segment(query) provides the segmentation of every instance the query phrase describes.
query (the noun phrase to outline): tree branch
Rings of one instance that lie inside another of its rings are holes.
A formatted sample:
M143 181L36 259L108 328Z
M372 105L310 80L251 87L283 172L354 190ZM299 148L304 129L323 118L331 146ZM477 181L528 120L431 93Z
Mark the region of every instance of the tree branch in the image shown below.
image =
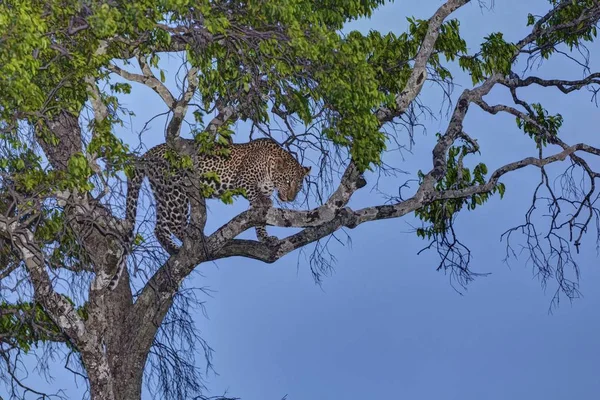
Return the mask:
M54 291L50 278L45 268L44 257L43 253L35 243L32 231L30 231L19 227L16 221L12 221L5 217L0 216L0 229L10 237L14 244L21 254L22 259L28 271L29 275L34 291L34 297L37 302L42 305L54 323L78 345L82 344L85 340L86 329L83 320L76 314L74 306L58 293Z
M166 143L175 144L180 134L181 126L187 112L189 103L194 95L197 88L197 74L198 70L194 67L191 67L187 74L188 87L183 94L180 99L175 102L172 108L173 115L167 127L166 134ZM149 71L149 66L145 68Z
M595 84L600 86L600 73L593 73L580 80L566 80L554 79L548 80L533 76L530 76L524 79L521 79L517 76L512 77L504 82L499 82L511 88L518 87L524 87L535 84L545 87L556 87L563 93L567 94L580 89L586 86Z
M140 61L140 66L145 65L146 68L142 67L142 71L145 71L143 75L132 73L122 69L112 64L107 65L107 69L130 81L144 84L153 90L160 96L167 106L171 109L175 106L176 102L175 98L164 84L153 75L150 69L144 61ZM142 59L139 57L138 61Z
M569 20L565 23L554 25L544 28L543 26L562 10L576 2L570 0L562 0L554 8L535 23L530 34L517 43L517 48L520 52L526 46L545 36L561 31L571 29L575 27L579 27L576 32L569 32L571 35L577 33L577 31L589 28L591 24L597 23L600 17L600 4L596 1L594 6L587 8L578 18ZM553 46L559 42L549 42L545 46ZM557 38L558 41L563 40L563 38Z
M219 128L223 126L225 123L231 119L237 119L237 115L233 106L224 106L217 102L218 114L210 121L205 130L205 131L209 132L212 137L216 138Z
M396 95L396 107L393 111L385 107L381 107L376 113L376 115L381 124L391 121L396 117L404 113L411 102L418 96L427 77L427 64L434 50L435 44L440 32L440 28L447 17L453 12L464 5L470 2L470 0L449 0L441 6L429 20L427 32L416 56L411 74L404 89L400 94Z
M422 184L413 197L395 204L368 207L354 211L348 208L339 209L332 219L321 218L313 219L318 215L317 210L305 212L278 209L274 209L278 217L266 220L268 224L283 227L307 227L303 231L278 241L274 246L268 246L260 242L245 240L239 240L227 241L210 256L211 260L235 256L245 256L269 263L273 263L288 253L331 234L342 227L354 228L363 223L378 220L401 217L420 208L433 201L464 198L479 194L491 192L495 187L502 176L510 172L530 166L541 168L552 163L562 161L579 150L600 157L600 149L582 143L567 147L561 152L545 158L529 157L503 166L494 171L487 182L483 185L472 186L464 189L440 191L426 191ZM224 226L235 223L234 219Z
M248 210L233 219L214 233L201 244L187 245L185 240L181 250L157 271L145 286L136 303L138 321L159 320L164 316L174 294L185 277L200 263L217 253L229 254L234 249L246 249L246 253L258 259L263 259L255 245L250 246L248 241L227 243L244 231L260 223L262 218L256 210ZM265 259L279 258L304 243L309 243L327 235L343 226L355 226L355 219L360 220L389 215L389 206L383 206L360 215L341 212L355 190L364 186L366 182L354 164L350 161L338 188L325 204L315 210L302 212L294 212L293 217L286 211L272 208L268 210L266 220L267 224L285 226L309 226L311 227L277 244L274 256L268 255ZM431 18L427 33L417 55L413 70L405 88L396 98L396 110L381 109L376 112L377 117L382 124L403 113L408 106L418 95L426 79L426 65L433 52L440 28L445 18L458 8L471 0L448 0ZM219 110L219 115L208 125L207 130L214 134L221 125L229 118L234 117L235 113L232 108L226 107ZM405 213L412 209L409 202L399 207Z

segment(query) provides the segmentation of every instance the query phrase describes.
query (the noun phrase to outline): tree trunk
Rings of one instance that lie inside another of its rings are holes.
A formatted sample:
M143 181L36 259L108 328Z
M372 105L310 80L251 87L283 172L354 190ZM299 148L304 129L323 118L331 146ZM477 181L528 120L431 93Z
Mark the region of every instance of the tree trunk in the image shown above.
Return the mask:
M99 370L94 373L88 372L90 386L91 400L140 400L142 389L143 366L136 368L129 363L125 363L122 368L116 368L109 371L109 376L105 377Z
M141 399L144 368L157 328L149 329L147 323L135 327L131 317L119 324L113 319L114 324L105 330L106 335L102 346L86 354L82 351L83 364L89 376L91 396L91 400L137 400Z
M128 274L125 270L118 284L112 291L103 290L98 292L92 292L90 298L94 304L93 308L95 312L87 322L88 328L101 338L102 347L98 351L103 355L103 366L93 365L83 362L90 378L91 400L141 400L144 367L157 330L157 326L140 321L136 316ZM110 381L109 387L102 385L102 367L106 370ZM90 368L94 368L94 373L90 373ZM92 375L97 382L92 382Z
M123 363L112 371L114 385L113 383L114 399L117 400L140 400L141 398L143 373L144 369L144 363L131 362L135 357L129 358L130 355L126 354L122 355ZM93 396L92 400L96 400ZM99 397L100 400L103 397Z
M103 280L112 275L121 259L123 239L119 237L118 222L108 210L97 202L82 197L72 199L75 203L65 205L65 212L72 228L78 237L96 274L89 291L88 318L85 322L85 331L76 343L89 380L91 400L141 400L143 372L146 360L156 331L156 326L150 336L140 340L139 333L143 324L135 322L133 298L130 287L127 271L123 273L116 288L108 291ZM78 120L78 115L62 111L54 118L48 120L46 129L58 139L59 145L51 144L45 140L44 131L39 132L38 139L53 167L58 170L66 170L69 158L74 154L82 150L81 131Z
M88 375L90 382L91 400L137 400L141 399L143 373L148 354L151 346L153 337L148 340L139 340L140 327L136 327L130 322L132 318L119 319L111 318L120 313L109 313L109 318L98 319L98 323L108 321L102 330L104 334L101 346L86 354L82 352L83 363ZM115 306L114 308L119 308L119 304L107 303ZM108 310L115 311L112 307L107 307Z

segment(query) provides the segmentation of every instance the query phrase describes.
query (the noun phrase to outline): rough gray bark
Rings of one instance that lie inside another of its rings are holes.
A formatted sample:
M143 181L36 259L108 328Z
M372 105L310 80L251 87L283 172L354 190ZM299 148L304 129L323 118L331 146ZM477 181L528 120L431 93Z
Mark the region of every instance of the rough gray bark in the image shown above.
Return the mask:
M67 191L56 195L90 262L89 269L95 273L89 289L88 319L82 319L68 301L53 289L43 254L29 230L14 219L0 216L0 230L4 238L13 242L26 266L34 291L35 300L44 307L50 317L77 349L88 376L92 400L133 400L141 398L142 380L147 359L158 329L167 314L182 283L200 263L223 258L241 256L272 263L291 252L330 235L343 227L354 228L369 221L402 217L438 200L464 198L475 194L492 192L502 175L529 166L540 167L569 158L595 176L599 176L576 153L584 153L600 156L600 150L584 143L568 145L557 138L550 139L563 150L546 157L530 157L510 163L497 169L485 184L461 189L437 191L434 185L446 174L448 149L460 138L474 142L463 130L463 122L469 108L474 104L490 113L505 112L536 124L528 114L507 106L490 106L482 99L498 84L513 89L530 85L554 86L566 93L600 81L597 73L578 81L544 80L533 77L522 79L494 74L477 87L463 92L456 104L448 127L433 149L431 169L425 175L422 183L413 195L407 199L386 205L377 205L356 210L347 207L352 195L366 185L366 181L351 161L347 167L336 190L321 206L305 212L271 208L264 210L248 210L238 215L207 237L204 233L206 214L204 201L192 195L192 222L178 254L169 258L148 281L135 300L131 290L128 270L124 271L114 290L107 290L110 279L127 253L126 242L128 227L95 199L85 194ZM470 1L466 0L449 0L441 6L430 20L427 34L414 61L413 71L403 91L397 95L395 109L380 108L375 114L382 125L402 115L419 94L427 77L427 63L431 56L442 24L451 13ZM187 75L188 87L178 99L155 77L143 58L137 58L143 74L133 74L112 65L109 69L123 78L146 85L154 90L173 113L167 128L167 140L183 153L193 150L182 147L178 139L182 122L196 87L196 70L191 69ZM44 129L40 130L38 140L54 169L65 170L70 156L83 149L78 115L62 112L48 120ZM274 226L303 228L300 232L267 244L257 241L236 239L241 233L256 226L265 224ZM237 117L235 107L222 105L217 116L207 127L207 131L216 136L217 128ZM99 122L108 115L106 108L98 98L99 92L91 78L88 82L95 119ZM544 32L540 21L534 27L532 33L517 45L519 51ZM600 6L591 10L584 22L597 21L600 14ZM185 36L173 40L172 50L182 50ZM59 146L52 146L44 135L50 133L58 139ZM209 35L203 40L213 40Z

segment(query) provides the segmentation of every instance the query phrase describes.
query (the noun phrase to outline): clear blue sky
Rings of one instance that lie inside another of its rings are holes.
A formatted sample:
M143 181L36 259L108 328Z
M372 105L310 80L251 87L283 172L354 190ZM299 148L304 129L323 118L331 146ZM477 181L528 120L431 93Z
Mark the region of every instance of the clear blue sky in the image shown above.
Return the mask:
M552 316L547 313L554 286L544 293L525 260L513 262L511 270L504 263L504 244L498 240L504 230L522 222L539 173L532 169L504 181L508 187L504 201L491 201L485 208L460 216L459 235L473 251L475 271L494 273L471 284L463 297L457 294L449 284L449 277L434 270L438 260L433 253L415 254L425 244L409 232L412 218L369 223L351 231L353 248L332 244L331 249L338 259L335 275L325 279L322 289L314 285L305 259L295 252L273 265L234 259L217 262L219 267L201 266L205 277L197 280L217 291L207 305L210 321L200 317L197 323L215 351L215 365L220 376L210 379L212 390L229 388L229 393L247 400L279 399L287 393L289 400L440 399L485 400L524 399L600 399L600 272L594 244L591 240L581 254L583 300L562 303ZM497 31L505 32L506 39L516 41L524 35L527 12L542 13L547 1L497 1L493 11L481 11L476 1L456 13L471 50L475 51L485 35ZM478 138L489 169L531 153L532 146L516 128L513 117L485 115L473 106L465 130ZM551 112L561 112L565 118L563 136L571 142L587 140L599 146L600 113L586 92L566 98L551 90L532 92ZM403 32L406 27L405 15L428 18L442 1L396 2L380 9L370 20L352 24L353 29ZM431 166L430 154L435 132L446 128L446 120L427 122L428 136L417 135L413 157L409 155L400 168L411 172ZM580 78L581 71L560 60L534 74ZM386 179L386 189L393 194L404 178ZM355 206L374 204L374 193L364 193ZM434 111L438 111L439 91L427 90ZM490 95L490 102L506 99L504 93ZM457 86L454 98L463 90ZM594 65L600 67L598 56Z
M280 400L286 393L288 400L441 399L479 400L530 399L600 399L600 273L595 244L589 237L578 259L582 268L581 288L584 297L571 304L564 300L552 316L547 313L554 287L551 283L545 294L525 259L512 262L510 269L503 261L505 243L499 241L501 232L523 221L539 172L530 169L505 179L507 189L504 201L492 200L485 207L459 217L458 231L463 242L473 251L473 270L493 274L476 280L462 296L453 291L446 274L434 271L438 261L434 253L415 254L426 244L410 232L413 217L365 224L350 232L354 244L348 248L332 242L330 249L337 258L335 274L325 279L322 287L315 286L305 257L296 252L271 265L244 259L229 259L202 266L186 285L213 289L213 298L205 298L208 317L197 311L197 326L214 351L214 364L219 376L208 374L208 386L215 396L225 391L244 400ZM528 12L542 14L547 7L546 0L496 2L493 11L481 10L476 1L456 13L471 50L475 51L486 34L501 30L507 39L517 41L526 32L525 21ZM473 107L466 123L466 131L477 138L489 169L532 154L532 145L517 128L512 117L486 115ZM554 90L530 90L526 99L542 101L547 109L564 114L563 139L571 143L583 141L599 146L600 114L587 92L562 97ZM370 20L352 24L351 29L403 32L406 27L405 16L428 18L442 1L396 2L381 8ZM435 132L445 129L447 120L426 121L427 135L417 134L413 154L389 156L405 171L429 168ZM158 97L139 89L126 102L140 116L123 134L131 139L147 119L163 108ZM248 206L242 199L230 207L211 202L208 229L212 229ZM579 78L582 72L560 59L534 72L538 76ZM147 146L163 141L162 121L157 121L144 139ZM351 203L355 208L382 201L366 189ZM441 99L440 92L426 87L423 97L437 113ZM385 179L384 187L392 195L407 177ZM489 96L490 103L507 99L501 89ZM54 382L72 388L72 379L64 375ZM80 391L73 388L68 391L74 398ZM592 65L600 68L598 53ZM453 98L458 96L463 88L457 86ZM246 134L244 125L240 125L240 137ZM459 83L470 84L463 76Z

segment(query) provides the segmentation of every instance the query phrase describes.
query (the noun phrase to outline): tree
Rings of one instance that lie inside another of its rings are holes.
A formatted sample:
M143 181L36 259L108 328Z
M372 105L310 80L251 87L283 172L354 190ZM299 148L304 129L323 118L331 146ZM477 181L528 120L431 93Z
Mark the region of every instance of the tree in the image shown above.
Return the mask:
M11 1L0 3L0 127L2 136L0 226L2 236L0 350L14 398L38 393L22 383L16 370L21 355L41 344L47 353L62 352L68 368L85 379L92 399L140 399L144 374L164 398L185 398L202 393L201 378L190 353L177 350L184 346L202 345L210 365L210 349L192 329L188 309L192 302L181 285L199 264L227 257L246 257L269 263L314 243L311 268L317 282L329 266L321 241L343 228L354 228L366 222L415 214L424 224L416 230L440 256L439 268L450 272L462 286L477 276L469 269L470 253L454 234L455 217L483 205L492 195L504 195L503 176L531 166L539 169L542 176L525 223L506 232L508 239L520 230L525 233L525 246L537 271L546 279L556 278L558 296L576 297L578 284L567 273L579 270L570 249L579 247L584 233L598 225L593 157L600 155L600 149L586 143L571 143L560 135L561 114L552 115L539 100L526 101L520 93L530 86L552 87L566 94L587 88L596 96L600 74L589 69L586 45L595 39L600 7L595 0L550 1L545 15L528 15L529 33L517 42L507 42L501 33L491 33L472 55L452 14L470 0L448 0L427 20L409 19L409 31L401 35L376 32L340 34L345 22L370 15L383 0L263 2L197 1ZM204 151L237 138L232 126L239 120L251 124L250 138L269 136L302 159L311 160L321 169L308 185L304 211L276 208L246 210L212 233L206 232L206 202L193 201L187 235L178 254L168 257L141 228L131 249L127 237L132 228L123 219L124 183L134 151L114 131L130 115L124 105L130 92L144 86L153 90L169 111L164 140L173 148L173 162L185 162L191 151L181 139L184 127ZM472 78L472 88L463 90L451 110L450 124L437 135L429 170L416 172L417 184L402 184L400 194L381 204L356 210L347 206L353 195L381 173L399 172L399 166L387 163L383 152L413 138L420 114L430 109L418 98L425 83L434 82L448 95L454 79L449 67L455 63ZM492 172L478 159L479 149L475 135L464 131L463 122L473 105L490 114L511 114L536 147L531 156L506 164ZM578 79L536 77L532 72L534 64L557 56L566 55L584 74ZM246 230L264 224L296 230L273 243L239 238ZM559 190L554 187L546 167L569 160ZM513 104L490 104L483 98L496 88L508 90ZM168 77L162 68L168 56L180 57L181 70ZM541 221L532 213L543 205L551 214L543 236L539 235ZM129 264L113 289L109 283L124 261ZM525 63L524 73L516 74L518 64Z

